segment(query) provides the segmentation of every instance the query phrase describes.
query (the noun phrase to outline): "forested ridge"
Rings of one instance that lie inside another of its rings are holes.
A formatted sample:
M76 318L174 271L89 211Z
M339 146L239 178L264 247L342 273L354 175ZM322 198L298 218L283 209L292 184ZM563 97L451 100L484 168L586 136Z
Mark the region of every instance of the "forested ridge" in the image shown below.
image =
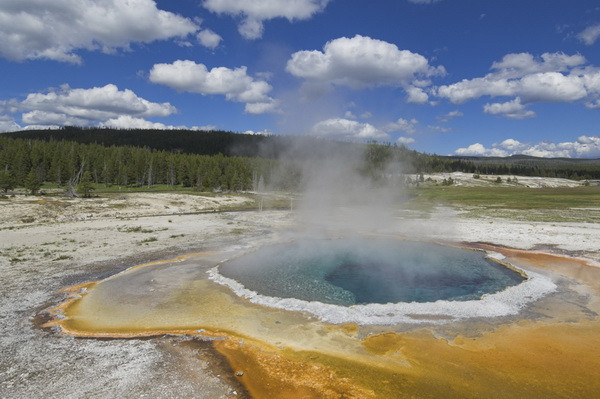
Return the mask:
M474 174L555 177L578 179L600 179L600 159L551 159L520 156L497 158L442 156L421 153L399 146L384 144L365 144L325 140L313 137L251 135L217 131L157 130L126 130L91 128L66 127L58 130L37 130L0 134L0 190L44 181L63 187L82 177L96 185L143 186L151 187L156 184L189 187L206 191L240 191L256 189L259 183L274 189L295 189L301 181L301 172L294 162L319 157L326 157L342 147L346 149L360 149L365 146L371 146L364 170L373 170L373 164L381 169L384 161L393 159L403 163L403 173L431 173L460 171Z

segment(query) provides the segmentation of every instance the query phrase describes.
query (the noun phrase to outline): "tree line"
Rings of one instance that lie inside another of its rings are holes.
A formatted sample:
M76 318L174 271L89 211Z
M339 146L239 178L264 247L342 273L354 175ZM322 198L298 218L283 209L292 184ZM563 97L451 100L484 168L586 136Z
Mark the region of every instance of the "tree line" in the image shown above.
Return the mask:
M277 136L261 136L224 132L171 131L134 129L128 130L67 127L57 130L26 131L0 135L0 189L6 191L15 186L29 186L32 192L40 182L52 183L72 191L75 183L82 179L96 185L136 187L151 187L157 184L188 187L204 191L235 191L256 190L258 186L284 190L296 190L302 186L302 163L330 156L337 150L362 154L365 160L359 172L384 184L389 170L385 165L391 161L402 165L393 173L419 174L457 171L485 175L513 175L569 178L579 180L600 179L600 159L551 159L522 156L498 158L441 156L421 153L402 146L388 144L340 142L313 137Z
M69 184L78 183L82 179L101 186L151 187L156 184L189 187L204 191L235 191L252 190L260 179L268 179L274 162L266 159L232 156L187 154L151 149L147 147L119 146L104 146L97 144L85 144L69 141L12 139L8 137L0 137L0 189L7 191L18 186L33 188L43 182L52 183L59 187L69 188Z

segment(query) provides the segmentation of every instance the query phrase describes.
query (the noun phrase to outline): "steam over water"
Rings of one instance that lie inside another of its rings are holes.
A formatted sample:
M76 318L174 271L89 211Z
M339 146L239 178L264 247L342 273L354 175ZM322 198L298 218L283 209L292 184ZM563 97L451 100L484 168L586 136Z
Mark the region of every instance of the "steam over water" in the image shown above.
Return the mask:
M399 214L407 197L404 173L410 173L410 165L404 165L402 148L378 145L327 147L327 151L299 145L281 156L282 176L270 175L269 182L289 178L284 165L289 164L298 170L297 200L294 209L295 227L284 236L294 238L290 243L268 246L209 270L210 279L231 289L238 295L258 304L276 308L310 313L325 322L338 323L383 324L437 322L476 317L491 317L517 314L524 306L555 290L556 286L549 278L532 272L525 279L518 273L489 260L485 254L428 243L368 238L385 234L400 234L405 237L427 236L427 231L405 232ZM451 221L444 220L442 224L446 230L451 230ZM344 239L331 239L331 237L351 237Z
M480 252L457 249L429 243L418 243L387 239L350 240L306 240L271 246L223 265L219 268L222 275L234 279L249 289L270 297L291 298L347 306L358 304L412 302L433 302L439 300L450 300L461 301L478 299L483 295L497 292L521 282L525 279L516 272L489 260Z
M515 315L525 306L556 290L557 286L547 277L528 270L526 279L514 271L490 260L482 253L428 243L406 242L389 239L358 239L314 240L304 239L285 244L272 245L220 265L208 271L209 279L228 287L238 295L255 303L275 308L309 313L326 322L390 325L401 323L440 323L467 318Z

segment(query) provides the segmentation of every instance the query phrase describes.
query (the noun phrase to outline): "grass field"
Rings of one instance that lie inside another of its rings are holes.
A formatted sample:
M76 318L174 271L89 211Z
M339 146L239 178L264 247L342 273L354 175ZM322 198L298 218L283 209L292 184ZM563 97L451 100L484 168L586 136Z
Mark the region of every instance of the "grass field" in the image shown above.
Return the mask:
M464 211L464 216L477 217L504 217L520 220L568 222L600 222L600 187L550 188L502 187L471 187L449 186L429 186L410 190L407 205L416 210L428 211L439 205L452 206Z

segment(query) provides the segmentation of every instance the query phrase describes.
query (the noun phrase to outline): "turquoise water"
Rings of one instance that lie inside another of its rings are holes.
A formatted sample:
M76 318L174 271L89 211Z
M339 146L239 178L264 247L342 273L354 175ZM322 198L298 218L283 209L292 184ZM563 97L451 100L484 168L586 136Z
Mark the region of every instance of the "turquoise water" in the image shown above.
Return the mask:
M364 239L358 240L341 239L337 240L303 240L266 247L220 266L220 273L239 282L249 289L268 296L284 298L292 298L348 306L356 304L412 302L433 302L439 300L450 300L465 301L479 298L484 294L497 292L524 281L521 275L488 259L480 252L449 247L431 243L409 242L391 239Z

